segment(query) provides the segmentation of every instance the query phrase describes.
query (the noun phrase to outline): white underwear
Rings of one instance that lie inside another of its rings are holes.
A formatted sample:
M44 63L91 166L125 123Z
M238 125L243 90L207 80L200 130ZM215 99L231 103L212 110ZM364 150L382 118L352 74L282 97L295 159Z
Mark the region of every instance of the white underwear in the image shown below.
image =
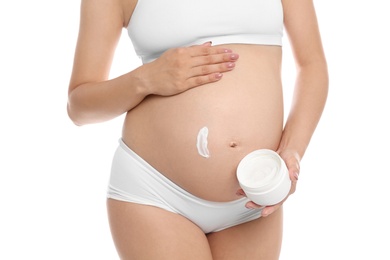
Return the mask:
M174 213L180 214L190 220L202 229L204 233L216 232L240 224L259 218L261 214L261 209L246 209L245 204L249 201L246 197L230 202L216 202L204 200L193 195L181 188L155 169L133 151L120 139L119 146L115 153L113 160L107 196L109 198L129 202L158 207Z

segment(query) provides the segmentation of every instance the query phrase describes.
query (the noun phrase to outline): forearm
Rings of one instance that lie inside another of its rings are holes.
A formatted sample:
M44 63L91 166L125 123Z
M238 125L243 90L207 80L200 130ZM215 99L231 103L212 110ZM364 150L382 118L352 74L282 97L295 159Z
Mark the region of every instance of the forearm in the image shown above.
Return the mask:
M100 82L91 82L82 84L76 87L69 93L68 104L68 114L72 121L77 125L82 125L106 121L114 118L130 110L138 105L148 94L146 90L142 85L137 74L137 69L114 79Z
M280 151L289 150L296 152L301 159L305 152L322 114L326 102L328 90L328 76L326 62L321 60L306 65L302 67L299 67L291 109L286 122L279 148Z
M189 89L220 80L223 73L233 70L234 66L234 62L238 59L238 55L227 49L217 46L213 47L210 42L201 45L172 49L167 51L154 61L141 66L131 72L117 78L110 80L104 80L101 74L89 68L79 75L75 69L74 78L71 82L80 82L87 81L90 83L79 84L71 83L70 88L68 106L68 112L69 116L75 124L80 125L105 121L118 116L134 108L148 95L170 96L176 95ZM99 79L98 82L92 82L94 78ZM99 69L103 72L108 71L108 69Z

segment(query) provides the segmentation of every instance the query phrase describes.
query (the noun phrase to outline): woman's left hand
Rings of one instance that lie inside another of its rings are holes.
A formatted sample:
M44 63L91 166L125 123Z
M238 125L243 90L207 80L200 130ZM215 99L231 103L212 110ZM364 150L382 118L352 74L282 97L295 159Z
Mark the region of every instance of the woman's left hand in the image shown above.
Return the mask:
M262 217L268 216L280 208L281 205L286 201L289 196L295 192L299 174L300 168L300 157L297 152L289 150L285 150L283 151L277 151L282 158L285 162L288 169L291 182L291 188L289 193L284 200L277 204L269 206L258 205L252 201L247 202L246 205L247 208L254 209L263 208L262 213ZM236 193L242 196L246 196L244 191L241 189Z

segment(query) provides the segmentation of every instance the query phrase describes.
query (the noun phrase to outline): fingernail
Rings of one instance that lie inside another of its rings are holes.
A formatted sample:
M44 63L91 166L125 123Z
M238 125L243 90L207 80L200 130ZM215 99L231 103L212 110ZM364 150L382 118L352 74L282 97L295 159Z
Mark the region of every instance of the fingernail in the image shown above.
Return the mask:
M296 180L297 181L298 181L299 175L298 173L294 173L294 177Z
M243 192L239 190L239 191L236 192L236 195L241 196L245 195L244 194Z
M221 73L217 73L215 76L215 78L220 79L221 78L223 74Z
M236 54L232 54L231 53L230 58L234 60L238 59L238 55Z
M255 209L249 205L246 204L245 207L248 209Z
M231 68L235 67L235 63L233 62L231 62L226 65L228 66L226 67Z
M212 41L208 41L208 42L203 43L203 45L212 45Z
M224 52L227 53L231 53L233 51L229 49L224 49Z

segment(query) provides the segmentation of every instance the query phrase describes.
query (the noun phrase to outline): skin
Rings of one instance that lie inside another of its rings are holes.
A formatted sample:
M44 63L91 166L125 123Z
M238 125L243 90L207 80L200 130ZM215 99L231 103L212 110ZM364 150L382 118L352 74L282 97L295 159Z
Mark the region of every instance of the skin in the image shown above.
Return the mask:
M313 3L309 0L283 0L285 26L296 61L297 75L293 100L288 118L283 128L283 110L280 75L281 59L281 48L276 46L236 45L213 46L209 42L202 45L170 49L156 60L114 79L108 79L111 63L122 29L127 26L137 1L131 0L83 0L81 7L80 30L69 88L68 114L75 124L82 125L106 121L126 113L122 137L126 144L154 167L176 183L196 196L213 201L230 201L245 195L237 183L234 170L238 163L246 154L255 149L266 148L276 150L285 161L292 181L291 195L295 191L300 169L299 165L319 120L325 104L328 88L327 66L322 46ZM282 203L266 207L262 212L262 218L214 233L205 234L189 220L179 215L154 207L123 202L109 199L107 205L110 224L114 241L121 259L278 259L282 240ZM209 148L211 155L209 159L203 159L192 145L187 145L205 124L210 130ZM250 208L262 207L249 201L246 206ZM205 113L193 113L205 108L210 109ZM221 108L232 107L231 111L221 110ZM178 142L169 141L173 135ZM165 125L175 125L174 129Z

